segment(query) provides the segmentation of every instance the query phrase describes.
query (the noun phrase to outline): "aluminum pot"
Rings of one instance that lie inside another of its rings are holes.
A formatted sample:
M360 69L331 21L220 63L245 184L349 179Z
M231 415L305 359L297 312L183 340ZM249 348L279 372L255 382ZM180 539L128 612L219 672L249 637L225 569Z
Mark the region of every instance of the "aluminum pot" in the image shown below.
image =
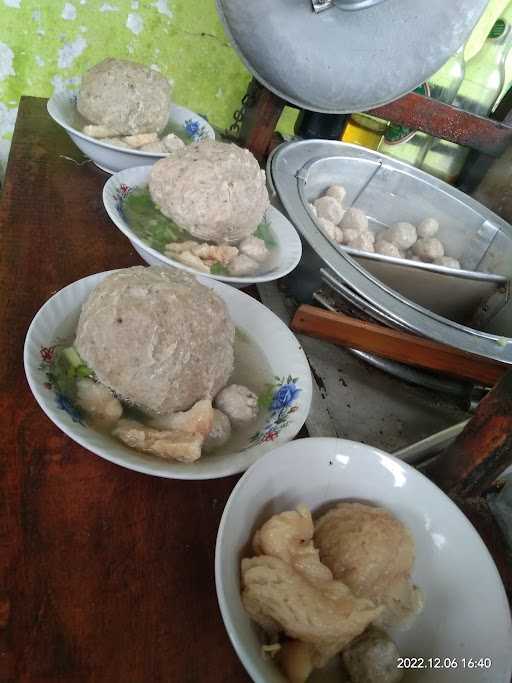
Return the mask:
M301 234L305 249L301 266L293 273L292 284L300 300L308 300L324 279L354 304L380 321L450 345L466 352L512 364L512 307L510 293L510 278L512 274L512 229L509 224L470 197L447 184L409 165L359 146L333 141L309 140L283 144L269 158L267 174L274 201L280 203ZM348 192L344 205L362 208L369 218L370 228L376 231L397 221L405 221L416 224L426 217L435 217L441 225L439 233L449 255L459 259L464 267L460 271L368 254L336 246L318 228L307 205L333 184L343 184Z

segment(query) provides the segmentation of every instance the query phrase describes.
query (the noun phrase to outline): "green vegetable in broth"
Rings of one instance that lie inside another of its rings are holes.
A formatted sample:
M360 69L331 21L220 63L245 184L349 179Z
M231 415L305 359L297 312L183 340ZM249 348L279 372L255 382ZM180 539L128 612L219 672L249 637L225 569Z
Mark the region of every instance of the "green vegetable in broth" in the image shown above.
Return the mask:
M264 241L267 248L271 249L277 246L277 244L271 232L270 225L266 222L262 222L258 227L253 235Z
M216 275L229 275L229 273L228 269L219 262L215 262L211 265L210 269L210 273Z
M184 230L178 226L170 219L163 215L153 201L146 187L131 191L124 200L122 206L123 213L131 229L154 249L163 252L166 245L172 242L179 242L190 239L190 235Z
M258 399L258 407L261 409L267 409L271 406L273 398L275 387L271 384L267 384L264 390L259 394Z
M71 400L75 399L76 393L76 383L77 379L85 377L94 378L94 372L83 361L74 347L59 349L55 354L49 374L51 382L57 386L59 392Z

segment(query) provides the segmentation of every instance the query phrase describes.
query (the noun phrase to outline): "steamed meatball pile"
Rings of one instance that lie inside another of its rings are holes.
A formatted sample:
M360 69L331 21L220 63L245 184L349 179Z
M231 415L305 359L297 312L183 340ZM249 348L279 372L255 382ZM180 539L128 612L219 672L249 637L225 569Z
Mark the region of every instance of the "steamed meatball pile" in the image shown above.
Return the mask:
M345 188L340 185L334 185L329 187L323 195L315 200L309 207L318 225L327 236L338 244L342 244L353 248L372 252L375 239L369 228L368 219L362 210L353 207L345 210L343 204L346 194Z
M255 534L252 541L253 556L241 561L242 603L252 619L261 626L268 635L280 666L290 683L304 683L315 668L325 666L332 657L341 653L345 669L353 683L398 683L403 673L397 669L398 650L389 636L374 625L401 624L419 612L422 606L419 590L410 585L410 576L414 559L414 544L410 533L402 523L384 509L355 503L342 503L326 513L314 524L309 510L303 506L271 517Z
M359 251L384 255L389 257L421 261L460 270L460 261L445 254L445 247L438 238L439 222L433 218L426 218L416 226L407 222L399 222L376 234L370 230L367 216L361 209L353 208L344 209L343 204L346 194L342 185L332 185L324 194L308 206L319 227L329 238L337 243Z
M90 123L82 129L85 134L108 143L124 148L139 149L152 153L172 153L184 146L183 140L172 134L160 138L159 135L167 125L171 103L171 89L168 80L157 71L135 62L127 60L108 58L88 70L83 77L77 101L78 112Z
M75 340L75 348L81 359L95 375L77 381L77 404L91 420L105 428L131 448L164 458L193 463L205 452L226 444L233 430L256 418L258 398L246 387L228 384L234 365L234 349L235 329L223 300L212 290L202 285L186 273L171 268L135 267L115 272L105 278L91 293L82 308ZM129 407L135 407L144 417L134 419L124 412Z

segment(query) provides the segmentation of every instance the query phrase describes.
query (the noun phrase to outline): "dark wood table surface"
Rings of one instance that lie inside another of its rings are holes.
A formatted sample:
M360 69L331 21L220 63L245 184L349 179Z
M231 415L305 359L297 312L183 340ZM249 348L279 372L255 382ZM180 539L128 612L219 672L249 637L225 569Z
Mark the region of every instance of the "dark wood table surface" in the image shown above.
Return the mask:
M0 681L54 681L165 682L244 681L248 679L227 638L217 604L214 580L214 552L217 529L223 508L237 478L198 482L176 481L145 476L109 463L81 448L56 428L42 412L31 395L23 370L23 345L26 331L35 313L50 296L65 285L90 274L142 262L127 241L109 220L102 206L101 189L108 176L91 163L77 164L83 157L65 133L47 116L45 99L22 97L0 208Z

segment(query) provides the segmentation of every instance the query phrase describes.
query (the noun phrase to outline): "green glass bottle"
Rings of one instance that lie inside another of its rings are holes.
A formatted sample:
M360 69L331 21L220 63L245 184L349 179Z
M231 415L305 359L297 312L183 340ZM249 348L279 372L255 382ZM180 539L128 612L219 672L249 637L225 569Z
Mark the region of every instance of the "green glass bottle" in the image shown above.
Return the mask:
M505 63L512 44L511 18L512 2L504 14L495 23L480 51L466 63L465 76L453 101L453 105L470 112L486 117L491 111L502 90L505 79ZM422 165L422 169L451 183L455 182L464 164L469 153L469 149L444 140L435 140Z

